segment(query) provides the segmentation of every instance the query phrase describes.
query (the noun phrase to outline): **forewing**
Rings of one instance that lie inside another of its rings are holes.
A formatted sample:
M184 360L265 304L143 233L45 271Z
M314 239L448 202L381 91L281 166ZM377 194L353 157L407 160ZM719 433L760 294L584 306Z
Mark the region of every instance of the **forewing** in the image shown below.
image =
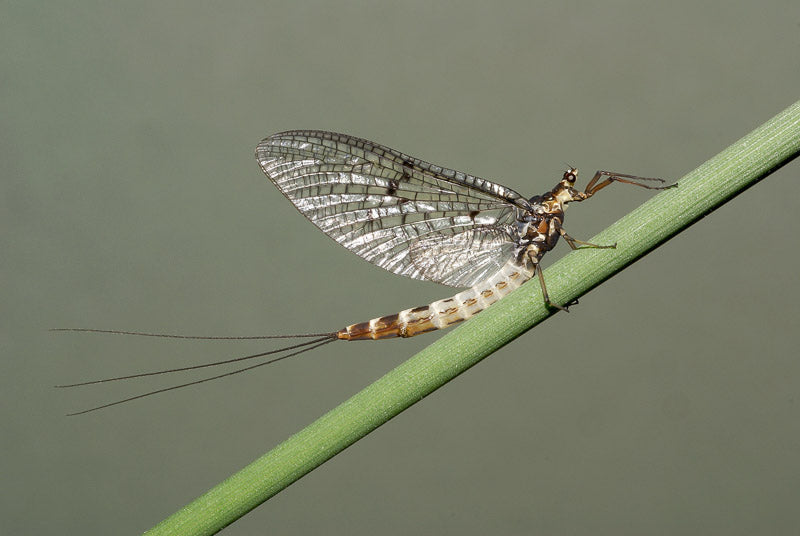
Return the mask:
M317 131L291 131L273 135L263 140L256 149L256 157L263 171L291 202L313 223L332 238L361 257L392 272L417 279L432 280L455 286L469 286L491 266L500 266L507 260L512 241L511 233L518 209L528 210L529 203L513 190L480 178L431 164L366 140L341 134ZM431 269L435 259L420 254L426 244L437 247L449 259L455 259L460 249L470 260L458 264L450 272ZM484 254L476 252L478 245L489 246Z

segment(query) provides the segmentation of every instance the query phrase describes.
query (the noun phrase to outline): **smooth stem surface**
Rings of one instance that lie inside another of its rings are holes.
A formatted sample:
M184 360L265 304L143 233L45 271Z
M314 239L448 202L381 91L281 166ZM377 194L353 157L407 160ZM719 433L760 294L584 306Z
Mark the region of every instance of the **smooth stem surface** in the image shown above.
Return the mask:
M266 454L206 493L152 529L147 534L214 534L373 430L552 314L544 305L536 278L518 290L434 343ZM678 187L662 192L589 241L596 243L618 243L617 249L583 250L571 253L547 270L545 274L551 298L558 303L566 303L582 295L791 160L800 152L800 105L799 101L681 179Z

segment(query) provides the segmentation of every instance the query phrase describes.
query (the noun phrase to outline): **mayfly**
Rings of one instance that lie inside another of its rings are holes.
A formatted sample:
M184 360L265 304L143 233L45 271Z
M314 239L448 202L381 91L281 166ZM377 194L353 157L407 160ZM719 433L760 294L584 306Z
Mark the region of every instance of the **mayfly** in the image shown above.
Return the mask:
M540 266L541 259L562 237L571 248L612 248L616 245L597 245L575 239L563 229L564 211L569 203L584 201L615 181L656 190L668 188L663 180L598 170L582 191L575 188L578 170L570 166L556 185L546 193L527 198L509 188L478 177L429 163L368 140L343 134L320 131L297 130L278 133L264 139L256 148L256 158L262 171L306 218L338 243L368 261L391 272L408 277L468 289L448 298L325 333L254 337L198 337L93 329L70 329L66 331L85 331L179 338L254 339L293 338L310 340L280 349L207 364L62 386L69 387L194 369L287 353L257 364L215 376L154 391L76 413L92 411L150 395L224 377L290 357L334 341L375 340L397 337L408 337L448 327L472 317L537 275L546 306L563 311L568 307L550 300Z

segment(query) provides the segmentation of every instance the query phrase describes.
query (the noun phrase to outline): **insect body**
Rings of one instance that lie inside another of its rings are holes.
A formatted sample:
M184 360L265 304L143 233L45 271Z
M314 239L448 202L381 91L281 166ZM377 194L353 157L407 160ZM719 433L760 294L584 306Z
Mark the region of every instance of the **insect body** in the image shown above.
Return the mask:
M355 340L408 337L453 325L476 314L538 274L546 304L557 309L567 309L549 300L539 261L563 237L573 250L580 246L606 248L571 238L563 229L564 211L569 203L583 201L614 181L655 189L664 188L644 183L662 180L598 171L582 192L575 189L578 170L570 167L550 192L527 199L511 189L484 179L428 163L364 139L323 131L290 131L269 136L258 145L255 155L264 173L307 218L330 237L363 258L394 273L456 287L471 287L450 298L348 326L334 333L336 339Z
M575 240L563 230L564 212L569 203L584 201L615 181L653 189L667 188L651 184L660 180L598 170L582 191L575 189L578 171L570 166L552 190L529 199L506 187L472 175L431 164L367 140L341 134L319 131L287 131L266 138L256 147L256 157L262 170L303 215L334 240L365 259L393 273L466 289L455 296L325 333L250 337L199 337L97 329L64 329L56 331L96 332L160 337L206 339L264 339L301 338L307 341L278 349L206 364L59 386L70 387L190 370L278 355L262 362L222 374L134 396L75 413L80 414L245 371L281 360L338 340L376 340L395 337L407 337L447 327L477 314L538 274L546 305L565 311L566 307L550 301L539 262L563 237L570 247L614 248Z

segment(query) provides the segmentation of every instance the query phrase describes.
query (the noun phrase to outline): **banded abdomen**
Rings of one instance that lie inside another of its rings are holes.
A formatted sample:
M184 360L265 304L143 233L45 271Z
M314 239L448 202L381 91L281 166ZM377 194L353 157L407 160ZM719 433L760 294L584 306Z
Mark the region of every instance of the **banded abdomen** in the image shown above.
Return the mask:
M396 314L375 318L369 321L351 325L338 331L336 337L342 340L376 340L397 337L409 337L435 330L443 329L467 319L485 309L530 279L535 275L535 266L529 262L523 264L511 259L496 273L484 281L452 297L434 302L428 305L407 309Z

